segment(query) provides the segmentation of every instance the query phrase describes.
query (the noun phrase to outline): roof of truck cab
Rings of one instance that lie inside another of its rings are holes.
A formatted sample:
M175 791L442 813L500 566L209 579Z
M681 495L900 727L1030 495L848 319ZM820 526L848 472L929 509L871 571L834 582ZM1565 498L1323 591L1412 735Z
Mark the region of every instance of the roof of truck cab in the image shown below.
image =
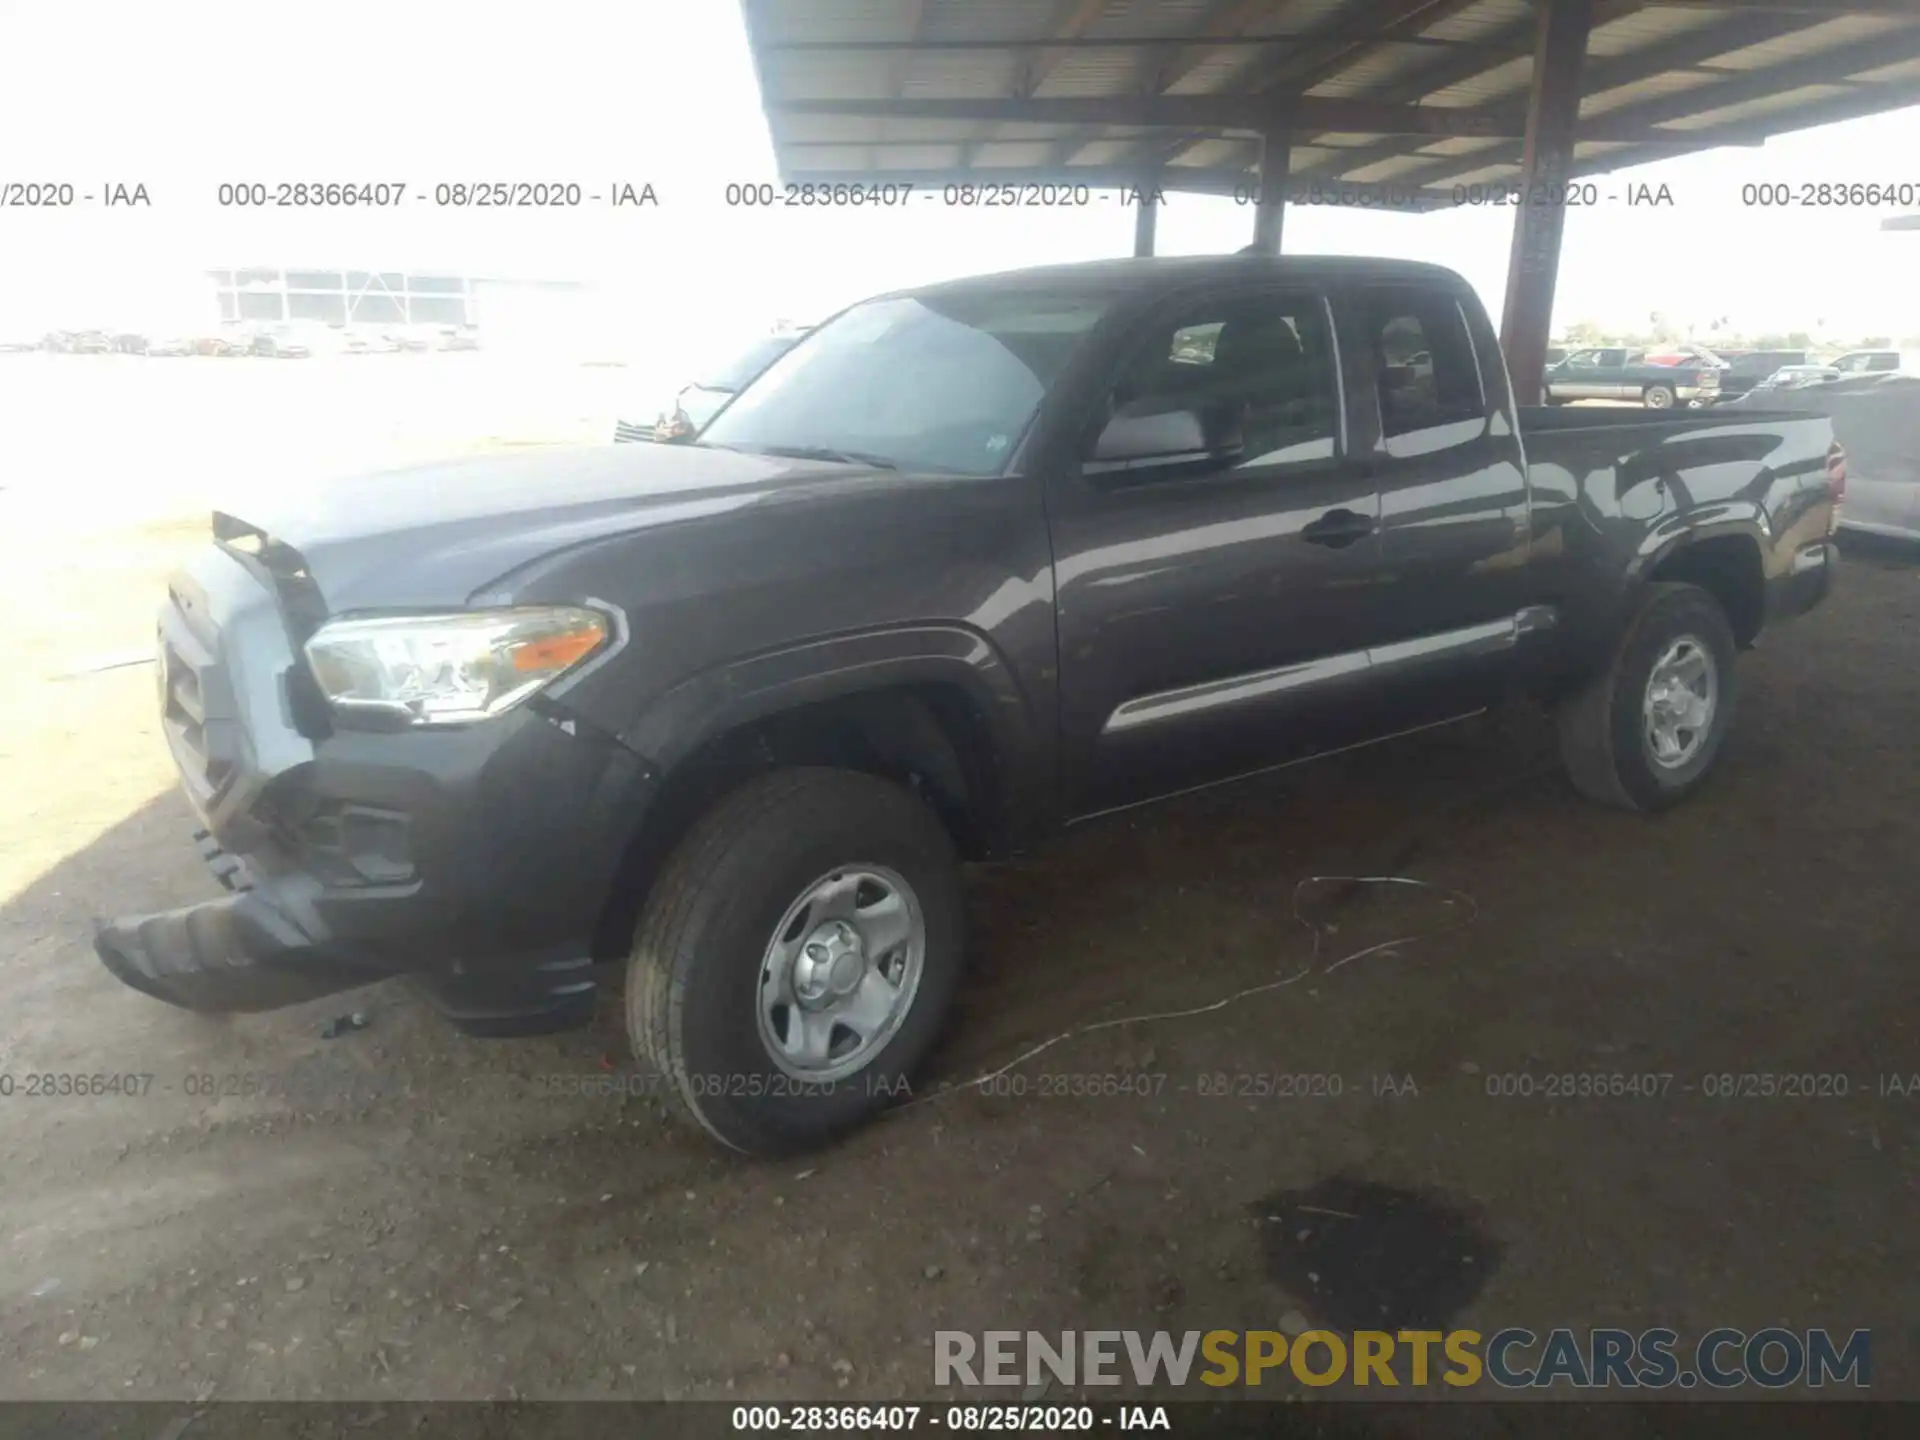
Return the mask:
M981 290L1097 291L1133 295L1217 283L1265 280L1311 284L1398 281L1416 281L1466 289L1467 283L1454 269L1428 263L1376 257L1236 254L1112 259L1032 267L956 279L894 291L894 296L927 296Z

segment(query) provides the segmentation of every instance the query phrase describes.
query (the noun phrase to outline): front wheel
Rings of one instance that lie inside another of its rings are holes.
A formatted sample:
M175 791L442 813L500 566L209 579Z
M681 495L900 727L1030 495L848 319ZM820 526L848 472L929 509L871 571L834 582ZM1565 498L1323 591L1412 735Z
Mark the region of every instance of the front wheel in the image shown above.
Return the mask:
M1563 762L1575 786L1588 797L1618 808L1654 811L1673 805L1697 789L1712 768L1733 718L1737 699L1736 644L1722 607L1708 592L1688 584L1655 584L1632 621L1609 666L1561 704L1558 717Z
M933 1044L957 986L964 949L964 906L957 857L938 817L909 791L888 781L852 771L808 768L777 771L732 792L695 826L661 872L638 927L627 989L628 1031L637 1054L667 1079L670 1102L719 1141L748 1154L774 1155L811 1149L858 1125L906 1092L910 1076Z

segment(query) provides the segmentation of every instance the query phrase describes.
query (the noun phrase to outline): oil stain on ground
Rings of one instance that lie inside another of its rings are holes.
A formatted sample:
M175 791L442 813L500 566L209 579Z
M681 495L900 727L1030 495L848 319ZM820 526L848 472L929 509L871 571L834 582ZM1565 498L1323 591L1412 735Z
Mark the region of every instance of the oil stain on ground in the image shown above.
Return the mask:
M1498 1266L1503 1249L1467 1212L1430 1195L1336 1174L1305 1189L1281 1190L1254 1204L1267 1273L1284 1291L1300 1300L1310 1320L1343 1330L1447 1329Z

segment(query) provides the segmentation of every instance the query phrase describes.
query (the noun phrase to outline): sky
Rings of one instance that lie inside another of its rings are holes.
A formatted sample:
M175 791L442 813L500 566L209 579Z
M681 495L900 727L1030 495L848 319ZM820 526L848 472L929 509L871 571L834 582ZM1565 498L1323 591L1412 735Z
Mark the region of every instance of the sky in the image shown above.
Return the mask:
M613 346L641 349L758 332L776 317L810 322L867 293L956 275L1130 252L1132 213L1108 202L1077 210L755 211L726 207L727 182L776 179L738 6L731 0L545 0L538 6L342 0L320 7L172 0L165 4L0 0L0 180L68 180L82 190L143 183L150 209L0 210L0 327L108 322L43 317L81 303L155 307L216 265L429 270L592 281ZM1920 232L1881 232L1885 209L1768 210L1742 206L1741 186L1755 181L1858 180L1920 184L1920 107L1616 174L1602 189L1667 185L1674 204L1659 210L1612 204L1569 214L1555 321L1643 328L1655 312L1702 329L1721 316L1747 332L1801 329L1838 339L1920 333ZM550 179L654 185L658 207L501 212L443 209L248 211L218 206L221 182L300 180L403 181L417 194L441 181ZM1474 207L1422 216L1296 207L1286 220L1287 250L1432 259L1462 271L1496 314L1502 303L1512 212ZM1250 238L1252 213L1225 197L1171 196L1159 220L1162 253L1230 252Z

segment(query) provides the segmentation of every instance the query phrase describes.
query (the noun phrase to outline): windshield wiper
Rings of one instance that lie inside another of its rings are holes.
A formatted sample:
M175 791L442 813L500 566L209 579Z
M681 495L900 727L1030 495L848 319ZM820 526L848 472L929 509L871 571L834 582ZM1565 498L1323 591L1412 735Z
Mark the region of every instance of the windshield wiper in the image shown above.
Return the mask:
M899 463L884 456L866 452L819 446L757 446L749 447L751 452L789 458L818 460L836 463L857 465L896 471L900 469Z

